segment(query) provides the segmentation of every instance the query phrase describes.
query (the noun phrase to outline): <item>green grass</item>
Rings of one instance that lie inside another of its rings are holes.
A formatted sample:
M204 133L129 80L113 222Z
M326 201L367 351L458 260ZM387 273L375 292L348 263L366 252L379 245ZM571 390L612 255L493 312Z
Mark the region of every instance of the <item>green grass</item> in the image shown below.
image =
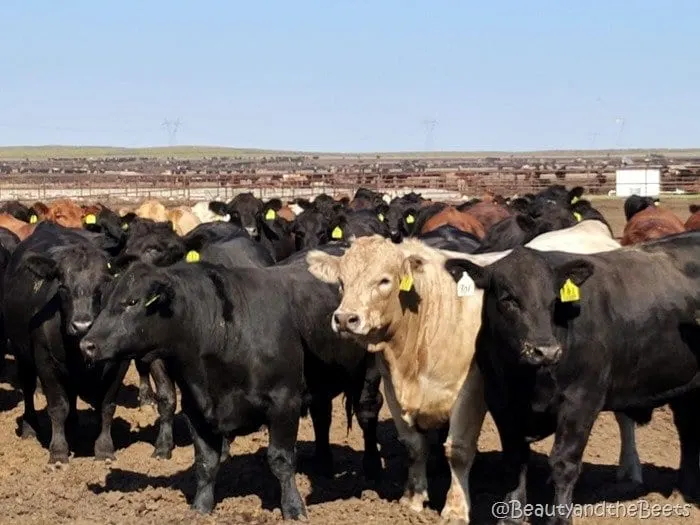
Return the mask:
M382 159L392 160L403 159L468 159L489 157L542 158L561 158L582 157L587 158L613 156L611 157L629 156L634 157L658 154L677 159L696 157L700 157L700 149L662 149L588 150L548 150L524 152L489 151L383 152L372 152L358 153L308 152L203 146L185 146L138 148L131 148L92 146L70 146L49 145L45 146L22 146L0 147L0 160L44 160L50 158L102 158L132 156L159 159L169 158L184 159L200 159L204 157L252 157L297 155L315 156L325 160L344 158L352 159L373 160L378 156Z

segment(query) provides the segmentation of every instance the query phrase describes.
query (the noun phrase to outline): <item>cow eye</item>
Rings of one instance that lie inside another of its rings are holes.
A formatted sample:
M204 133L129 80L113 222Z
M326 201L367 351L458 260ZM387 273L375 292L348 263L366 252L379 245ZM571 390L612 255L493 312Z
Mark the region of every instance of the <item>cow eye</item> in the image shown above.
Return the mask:
M385 287L391 284L391 279L386 277L384 278L382 278L379 282L379 286L384 287Z
M130 299L132 300L128 300L123 304L128 307L134 306L138 303L138 299Z
M516 299L511 295L506 293L501 295L499 299L500 303L505 307L509 309L518 309L519 305Z

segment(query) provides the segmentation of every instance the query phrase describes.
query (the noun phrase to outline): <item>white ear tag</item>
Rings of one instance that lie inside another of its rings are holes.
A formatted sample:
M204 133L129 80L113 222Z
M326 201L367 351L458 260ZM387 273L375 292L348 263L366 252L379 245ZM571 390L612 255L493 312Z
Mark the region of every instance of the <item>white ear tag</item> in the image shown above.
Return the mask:
M462 297L474 295L475 291L475 284L473 280L469 276L466 272L463 272L462 276L457 283L457 296Z

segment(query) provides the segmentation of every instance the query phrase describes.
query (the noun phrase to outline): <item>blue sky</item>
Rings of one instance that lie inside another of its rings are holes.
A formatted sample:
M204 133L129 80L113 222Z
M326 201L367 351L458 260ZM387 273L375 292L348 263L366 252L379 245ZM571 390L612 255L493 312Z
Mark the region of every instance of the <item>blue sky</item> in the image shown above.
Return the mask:
M144 146L168 144L163 118L181 119L176 143L328 151L493 150L625 147L700 147L700 50L697 23L700 18L700 1L592 0L480 0L364 0L225 1L143 0L103 1L5 0L0 7L0 145L61 144ZM431 139L424 123L437 120Z

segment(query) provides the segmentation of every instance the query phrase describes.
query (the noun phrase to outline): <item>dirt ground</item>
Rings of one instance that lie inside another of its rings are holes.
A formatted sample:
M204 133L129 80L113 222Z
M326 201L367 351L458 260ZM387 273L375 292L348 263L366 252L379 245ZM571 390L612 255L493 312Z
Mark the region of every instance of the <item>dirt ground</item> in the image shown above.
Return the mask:
M265 457L267 438L265 431L234 441L231 459L221 467L217 483L217 505L212 516L200 516L187 508L196 488L192 471L193 451L183 416L176 415L175 433L176 447L171 460L165 461L150 458L156 433L156 412L149 407L136 407L136 375L132 367L122 391L113 430L118 459L110 465L92 460L92 438L97 432L94 413L83 405L80 414L81 433L89 437L84 448L76 451L67 468L56 470L48 468L46 442L18 439L16 431L23 404L20 395L7 378L14 378L14 362L8 358L0 385L0 523L93 524L151 523L155 524L270 523L281 520L277 483L268 468ZM437 524L449 478L437 444L430 464L431 506L419 516L396 503L402 492L406 460L385 406L382 411L379 437L385 470L384 478L378 485L367 484L360 474L362 438L356 422L348 433L340 398L335 401L331 438L337 473L333 480L316 476L312 471L313 431L309 418L300 422L298 484L307 504L311 524ZM618 428L611 414L603 414L597 421L585 454L583 471L575 493L575 503L623 502L629 512L636 503L638 513L654 512L648 505L684 505L681 497L673 491L679 459L678 441L669 410L659 409L649 425L637 429L637 442L644 469L644 487L616 482L615 475L620 444ZM490 507L502 498L500 442L492 421L488 415L479 443L479 452L471 475L472 523L494 523ZM547 456L552 444L551 438L532 446L535 452L530 472L531 502L549 502L551 495L545 487L548 475ZM618 236L624 224L620 201L595 203L610 219ZM648 517L650 524L700 523L700 510L693 507L687 516ZM639 517L603 515L596 511L597 516L579 519L577 523L639 523ZM685 220L689 201L680 199L667 204ZM44 410L40 414L45 435L51 427ZM44 406L43 396L37 394L37 409Z

